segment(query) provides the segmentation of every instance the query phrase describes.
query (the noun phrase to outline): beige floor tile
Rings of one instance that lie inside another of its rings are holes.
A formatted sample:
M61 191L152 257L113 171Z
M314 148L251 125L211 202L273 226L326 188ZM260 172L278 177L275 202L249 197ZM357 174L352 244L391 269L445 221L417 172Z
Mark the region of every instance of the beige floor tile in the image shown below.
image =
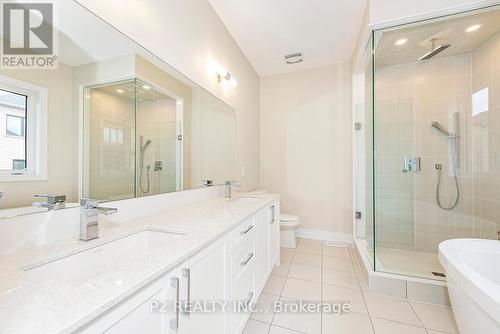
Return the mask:
M299 332L284 328L275 326L271 326L271 328L269 332L269 334L296 334L301 333Z
M349 313L340 315L323 313L322 328L322 333L328 334L332 333L337 334L374 334L373 329L369 317L365 315L354 313Z
M309 239L302 238L299 240L299 244L310 245L321 245L322 243L322 241L321 240Z
M272 324L278 326L309 334L321 334L321 312L304 313L298 312L276 312ZM282 298L282 302L298 303L299 301L294 300L286 298Z
M286 277L290 268L291 262L289 262L281 261L280 265L279 266L277 265L275 266L272 272L272 274L280 276L284 276Z
M357 289L360 289L357 278L354 272L348 271L338 270L327 268L323 268L323 283Z
M293 257L295 252L295 249L280 248L280 260L283 261L288 262L292 262Z
M428 334L424 327L419 327L405 324L379 318L372 318L372 321L376 334Z
M287 278L282 294L285 297L289 298L306 300L313 301L320 301L321 297L321 284L316 282L308 281L292 278Z
M424 326L429 329L441 331L449 333L458 333L458 332L452 310L450 307L411 301L410 303L413 308L417 314Z
M323 256L323 267L326 268L349 271L354 271L354 268L350 258L345 258L329 256Z
M297 251L294 256L293 261L294 263L298 263L317 266L321 266L322 260L322 258L320 254L316 254L308 253Z
M286 277L274 275L270 275L270 276L263 290L263 292L276 295L281 295L282 290L286 280Z
M258 312L253 312L250 317L255 320L271 324L274 314L273 302L279 300L280 298L279 296L265 293L262 293L259 297L257 302L255 308Z
M300 252L304 252L309 253L322 255L322 248L321 244L303 244L299 243L296 250Z
M350 257L350 255L347 247L326 245L328 244L324 243L323 244L323 255L330 256L332 256L346 258Z
M360 290L323 284L322 287L322 301L325 303L337 303L341 302L349 303L351 307L352 312L367 314L367 311L363 296Z
M288 277L296 278L306 280L318 282L321 282L321 267L317 266L313 266L297 263L292 263Z
M422 326L422 325L417 316L410 305L406 300L397 298L374 294L366 293L365 298L369 312L371 316L404 323L417 326Z
M271 325L264 323L250 319L249 319L243 331L243 334L267 334Z

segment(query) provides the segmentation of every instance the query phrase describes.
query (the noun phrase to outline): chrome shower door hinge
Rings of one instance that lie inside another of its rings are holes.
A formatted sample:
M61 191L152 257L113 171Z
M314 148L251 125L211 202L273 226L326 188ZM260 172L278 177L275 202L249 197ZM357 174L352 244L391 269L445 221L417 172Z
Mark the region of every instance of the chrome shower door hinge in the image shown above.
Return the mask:
M356 211L355 214L355 219L361 219L362 217L362 213L360 211Z
M360 122L356 122L355 125L355 130L358 131L362 129L362 123Z

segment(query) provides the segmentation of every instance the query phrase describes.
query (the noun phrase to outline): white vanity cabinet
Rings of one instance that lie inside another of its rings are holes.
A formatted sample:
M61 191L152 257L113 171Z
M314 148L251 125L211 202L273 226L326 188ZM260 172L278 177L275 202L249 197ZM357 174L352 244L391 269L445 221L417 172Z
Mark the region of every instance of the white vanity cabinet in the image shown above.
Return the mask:
M170 328L175 326L176 316L170 305L178 300L180 286L177 276L177 270L173 271L152 283L128 299L100 317L77 331L78 333L93 334L134 334L143 332L146 333L176 333L175 329Z
M269 217L268 216L269 230L269 241L268 239L269 249L268 258L269 270L271 271L276 263L279 263L280 255L280 217L279 219L280 208L279 201L275 201L268 207L268 211Z
M134 334L138 333L159 334L197 334L201 333L220 334L241 334L250 315L249 309L245 310L248 305L257 300L274 266L279 259L279 201L277 200L261 209L253 215L247 218L235 227L166 274L133 295L76 332L88 334L106 333L111 334ZM226 307L223 311L220 307L206 312L201 312L199 306L214 306L215 301L225 303ZM172 307L178 301L182 309ZM235 313L235 303L240 309ZM186 301L190 307L185 307Z
M260 294L266 283L268 278L279 258L279 203L277 201L262 209L255 215L256 235L256 256L255 275L256 291Z
M223 301L227 299L226 295L226 238L222 238L206 248L196 255L181 265L179 278L180 280L180 300L190 302L191 307L181 312L179 324L177 333L187 334L204 333L225 333L226 322L224 313L217 309L212 312L211 309L212 304L207 304L208 308L201 313L198 306L204 306L204 302Z

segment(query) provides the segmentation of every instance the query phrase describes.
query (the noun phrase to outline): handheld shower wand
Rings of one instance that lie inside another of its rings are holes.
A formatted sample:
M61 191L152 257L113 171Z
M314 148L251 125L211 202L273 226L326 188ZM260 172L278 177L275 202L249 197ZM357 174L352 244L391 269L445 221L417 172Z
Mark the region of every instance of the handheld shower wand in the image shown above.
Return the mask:
M450 206L446 207L441 203L440 194L440 190L442 174L442 164L439 163L435 164L435 168L438 172L438 180L436 188L436 200L438 205L441 209L449 211L455 208L458 204L460 197L460 191L457 174L457 169L459 166L459 139L460 137L458 133L459 125L459 116L458 112L453 115L455 126L455 131L456 132L452 133L445 128L438 122L432 122L431 126L436 129L441 133L448 137L449 140L454 140L453 150L452 157L452 164L453 170L454 180L456 191L456 197L454 203Z
M147 180L147 187L145 191L142 184L142 179L144 164L145 153L147 148L151 143L151 140L147 140L143 145L144 136L142 134L140 137L140 163L139 161L140 166L139 185L140 188L143 193L148 193L150 189L150 179L149 177L150 165L147 166L147 172L146 170Z

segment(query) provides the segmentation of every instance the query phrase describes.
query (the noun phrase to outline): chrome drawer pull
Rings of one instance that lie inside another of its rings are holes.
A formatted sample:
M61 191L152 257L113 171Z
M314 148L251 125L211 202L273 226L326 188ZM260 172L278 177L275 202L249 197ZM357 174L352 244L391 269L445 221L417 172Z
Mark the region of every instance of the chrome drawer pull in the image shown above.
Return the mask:
M247 265L247 263L251 260L254 255L254 254L252 251L245 260L241 262L241 266L243 266Z
M241 231L240 234L243 235L247 233L252 230L254 226L252 225L250 225L245 231Z
M246 302L245 304L245 308L247 308L253 298L254 294L253 292L250 292Z
M182 270L182 276L187 278L187 299L184 306L183 311L183 315L190 315L191 302L190 297L191 299L190 295L191 289L190 290L191 280L191 274L190 269L185 268L183 269Z
M176 302L175 306L176 312L175 318L170 320L170 328L174 330L177 330L179 326L179 307L180 299L179 284L179 280L176 276L175 278L171 278L171 286L175 288L176 288Z

